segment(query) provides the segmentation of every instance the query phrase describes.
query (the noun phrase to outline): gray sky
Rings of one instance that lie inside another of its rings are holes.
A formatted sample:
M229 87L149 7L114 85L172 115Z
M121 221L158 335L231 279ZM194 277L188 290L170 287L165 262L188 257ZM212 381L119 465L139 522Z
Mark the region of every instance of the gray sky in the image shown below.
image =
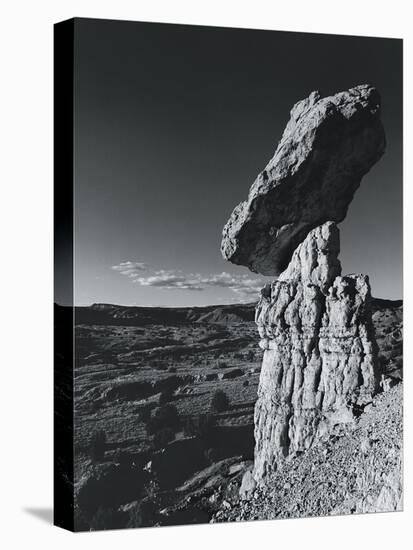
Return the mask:
M362 272L370 275L373 295L385 298L400 298L402 290L402 207L401 140L402 122L401 41L396 40L105 21L77 20L75 36L75 210L75 300L77 305L106 302L130 305L196 305L252 301L264 279L223 260L220 253L221 230L234 206L246 197L251 183L273 155L293 104L317 88L325 96L365 82L376 86L382 95L383 119L388 144L385 155L363 180L341 229L343 273Z

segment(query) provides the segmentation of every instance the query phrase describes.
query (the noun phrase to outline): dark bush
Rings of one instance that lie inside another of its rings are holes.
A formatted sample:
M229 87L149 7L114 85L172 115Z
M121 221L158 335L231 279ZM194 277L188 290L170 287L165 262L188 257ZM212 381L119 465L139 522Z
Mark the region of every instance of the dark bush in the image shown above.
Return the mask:
M159 397L159 405L164 405L167 403L172 399L173 395L173 391L170 389L164 389L166 390L162 391Z
M124 466L130 468L133 466L133 455L125 451L119 451L116 456L116 461L119 465Z
M176 373L177 372L177 368L173 366L171 366L168 368L168 372L172 373Z
M139 420L142 422L147 423L151 417L151 407L145 407L141 409L139 413Z
M246 359L249 361L253 361L255 358L255 354L253 350L249 350L246 356Z
M90 444L90 455L93 461L100 461L104 459L105 452L106 448L106 433L102 430L98 430L100 431L96 431L92 437Z
M249 382L248 380L244 380L242 385L244 386L242 387L246 387L249 386Z
M209 448L205 453L205 457L210 464L212 464L218 460L218 453L217 449L213 448Z
M181 385L182 381L180 377L175 375L173 375L159 381L155 384L155 389L160 392L167 391L173 392Z
M175 439L175 431L171 428L162 428L162 429L155 433L153 443L154 441L154 446L157 450L158 449L165 447L169 442Z
M165 371L167 370L167 366L162 364L159 364L154 367L155 368L160 371Z
M164 428L178 429L180 423L177 409L174 405L170 404L166 404L156 409L154 414L149 420L147 424L147 430L150 435L157 432Z
M214 394L212 398L210 407L211 411L220 413L229 408L229 399L227 395L224 391L220 390L217 390Z
M206 414L201 414L194 417L187 417L184 428L184 432L186 436L194 436L206 441L210 440L213 436L215 431L216 423L215 419L212 415Z

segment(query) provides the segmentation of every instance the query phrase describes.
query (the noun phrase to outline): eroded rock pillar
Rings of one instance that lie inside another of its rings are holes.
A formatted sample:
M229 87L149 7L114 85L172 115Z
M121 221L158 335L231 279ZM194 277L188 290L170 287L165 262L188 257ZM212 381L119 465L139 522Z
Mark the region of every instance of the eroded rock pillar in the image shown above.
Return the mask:
M351 421L356 407L370 401L378 386L377 349L371 315L371 297L368 277L364 275L341 276L341 266L339 260L339 231L334 222L327 222L311 231L301 245L296 249L288 266L278 279L264 289L256 310L256 321L260 336L260 347L265 349L255 411L255 452L254 477L258 482L285 457L306 450L318 439L327 434L336 424Z

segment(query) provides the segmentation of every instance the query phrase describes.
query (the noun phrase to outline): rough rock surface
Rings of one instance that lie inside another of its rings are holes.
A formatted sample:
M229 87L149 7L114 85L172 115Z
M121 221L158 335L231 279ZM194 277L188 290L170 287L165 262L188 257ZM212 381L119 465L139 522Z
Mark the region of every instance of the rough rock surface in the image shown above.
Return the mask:
M270 475L265 485L256 487L251 498L243 501L239 496L230 501L231 509L220 508L214 515L212 521L231 521L319 516L384 511L399 511L403 509L402 494L402 415L403 385L400 383L386 392L377 394L354 423L338 425L327 440L319 441L306 452L289 461L283 461L277 471Z
M335 425L353 421L357 408L371 400L378 387L377 348L372 321L370 288L368 278L363 275L340 276L341 266L337 256L339 252L339 230L333 222L328 222L311 231L295 252L288 268L278 279L264 289L256 311L256 321L261 339L260 348L265 349L255 412L255 450L254 477L259 483L284 458L310 448L316 440L328 435Z
M304 240L309 231L329 220L340 222L345 218L348 206L363 177L380 158L385 150L385 135L380 119L380 98L378 92L370 85L361 85L323 99L317 91L312 92L309 97L295 104L291 111L291 117L285 129L274 156L252 185L247 199L236 207L224 228L221 249L224 258L236 264L247 266L253 271L266 275L277 275L286 268L296 247Z

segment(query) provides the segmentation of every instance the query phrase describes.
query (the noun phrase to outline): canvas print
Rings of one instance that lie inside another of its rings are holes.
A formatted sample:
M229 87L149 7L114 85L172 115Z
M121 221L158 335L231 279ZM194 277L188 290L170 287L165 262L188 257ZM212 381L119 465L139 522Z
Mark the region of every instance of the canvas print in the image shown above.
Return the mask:
M402 298L402 41L394 39L84 19L73 19L55 25L55 524L76 531L148 527L394 511L402 510L403 303Z

